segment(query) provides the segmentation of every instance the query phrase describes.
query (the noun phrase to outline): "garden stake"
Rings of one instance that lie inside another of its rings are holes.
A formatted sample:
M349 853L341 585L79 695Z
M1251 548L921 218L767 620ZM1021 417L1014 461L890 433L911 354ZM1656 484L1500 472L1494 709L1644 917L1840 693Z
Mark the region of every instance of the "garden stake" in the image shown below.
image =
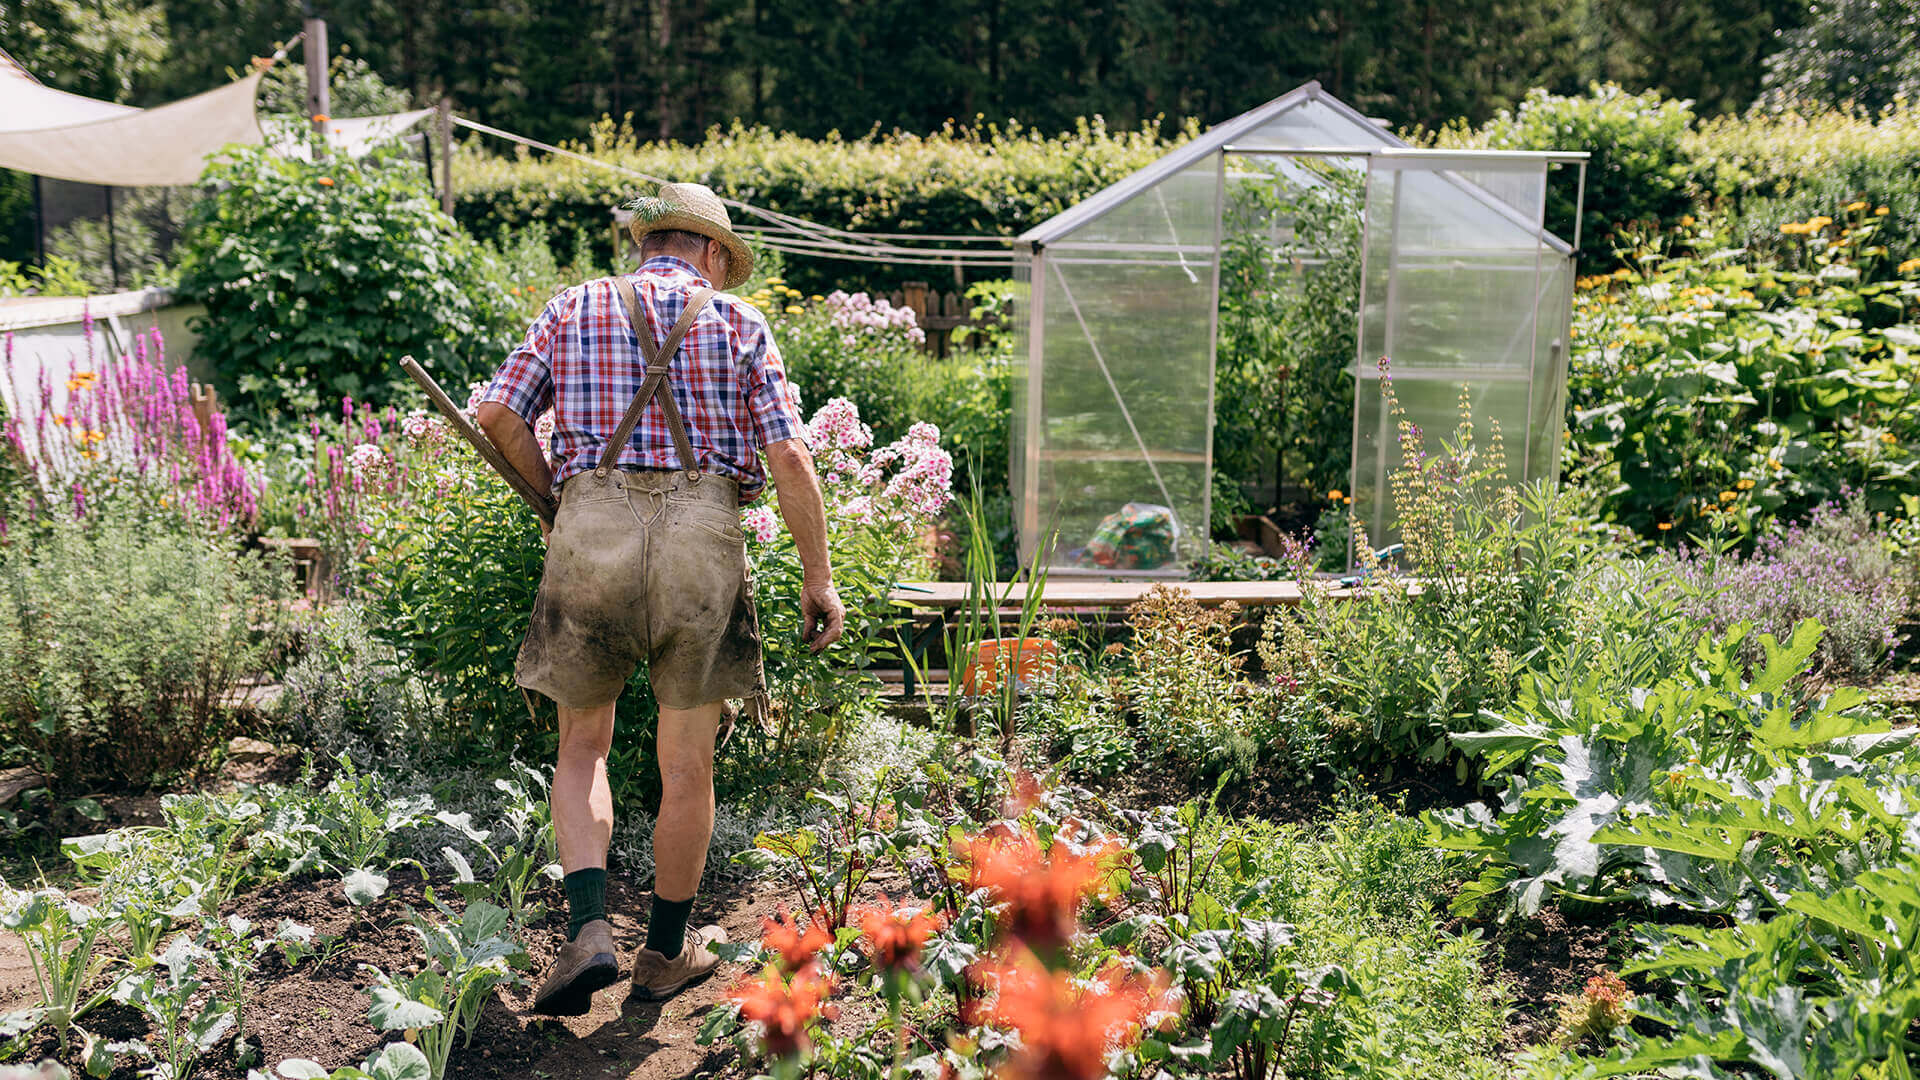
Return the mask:
M454 403L437 383L411 356L402 356L400 365L413 380L422 387L435 407L453 427L479 454L529 505L548 528L554 526L557 504L550 494L539 492L500 452Z

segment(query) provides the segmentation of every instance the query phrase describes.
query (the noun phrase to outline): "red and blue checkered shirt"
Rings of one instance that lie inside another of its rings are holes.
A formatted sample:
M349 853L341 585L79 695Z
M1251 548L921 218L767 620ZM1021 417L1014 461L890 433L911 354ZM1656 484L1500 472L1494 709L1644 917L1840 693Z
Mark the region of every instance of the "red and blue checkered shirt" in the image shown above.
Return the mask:
M602 278L567 289L551 300L478 399L505 404L530 424L551 405L555 413L550 451L556 491L567 477L596 467L609 438L644 380L645 365L613 281ZM668 378L701 469L736 479L743 503L757 497L767 484L758 453L766 445L803 435L796 388L790 383L763 315L738 297L719 292L698 316L671 363ZM630 276L655 347L680 316L694 289L710 286L691 263L669 256L654 256ZM670 469L682 466L657 399L649 405L619 459L620 465Z

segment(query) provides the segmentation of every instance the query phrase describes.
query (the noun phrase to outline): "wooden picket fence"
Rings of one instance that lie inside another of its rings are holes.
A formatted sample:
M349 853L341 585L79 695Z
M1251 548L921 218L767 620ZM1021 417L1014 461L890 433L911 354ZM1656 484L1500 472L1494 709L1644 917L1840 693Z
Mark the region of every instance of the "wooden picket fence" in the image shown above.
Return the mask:
M955 346L974 347L983 339L977 335L964 335L957 344L953 338L954 331L962 327L1005 326L1011 313L1011 304L1005 314L997 317L975 312L976 303L959 291L944 293L934 290L925 282L904 282L903 288L883 297L896 307L906 307L914 311L917 324L925 331L926 339L922 349L932 355L945 358Z

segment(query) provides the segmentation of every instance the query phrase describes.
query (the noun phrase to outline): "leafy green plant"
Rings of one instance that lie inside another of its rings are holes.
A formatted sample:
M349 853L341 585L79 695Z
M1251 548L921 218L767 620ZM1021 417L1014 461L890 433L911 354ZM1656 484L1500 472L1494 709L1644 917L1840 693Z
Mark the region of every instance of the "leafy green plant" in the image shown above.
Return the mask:
M1323 736L1345 744L1344 758L1447 760L1454 755L1448 734L1483 726L1481 711L1508 703L1524 664L1544 665L1578 645L1593 623L1624 618L1634 600L1598 588L1599 546L1593 534L1576 529L1567 497L1545 486L1515 487L1508 481L1500 435L1479 436L1464 397L1455 436L1431 451L1426 436L1399 411L1390 379L1381 380L1387 411L1398 419L1402 464L1390 479L1394 513L1403 537L1398 556L1403 573L1395 573L1354 524L1358 576L1342 584L1317 577L1311 550L1295 544L1288 553L1303 594L1299 606L1271 614L1258 652L1277 692L1270 709L1255 714L1255 733L1296 761L1316 756ZM1651 604L1654 628L1679 617ZM1361 602L1349 603L1342 590L1350 586ZM1462 778L1469 766L1454 760Z
M1250 736L1252 685L1240 675L1244 657L1234 649L1230 636L1239 614L1234 603L1204 608L1187 589L1159 584L1127 610L1132 637L1126 651L1127 671L1124 684L1144 742L1182 763L1199 769L1208 776L1250 774L1257 751Z
M162 824L71 838L63 843L63 851L83 877L100 876L106 894L117 902L136 888L153 891L133 901L137 919L152 922L161 914L180 919L195 908L200 914L215 915L239 889L264 877L272 869L248 841L255 836L264 810L251 796L207 794L168 794L161 799ZM279 834L269 833L268 844Z
M1220 284L1219 355L1216 368L1214 439L1216 494L1228 480L1227 499L1215 494L1214 530L1231 534L1235 512L1281 504L1285 484L1303 484L1309 493L1344 487L1350 468L1354 383L1350 371L1357 331L1361 216L1359 179L1346 167L1313 165L1315 186L1294 185L1278 175L1236 178L1227 188ZM1275 243L1275 228L1286 229L1287 242Z
M51 254L42 265L29 266L19 262L0 259L0 299L32 295L49 296L87 296L95 292L86 279L82 266L71 258Z
M217 990L202 994L210 988L198 969L210 956L206 950L183 937L175 939L153 969L124 976L112 988L113 1000L137 1008L151 1024L150 1041L114 1044L109 1051L127 1050L155 1064L144 1073L159 1080L183 1080L192 1075L198 1061L218 1045L238 1021L238 1005L221 997Z
M1484 803L1429 816L1430 838L1439 847L1468 853L1482 870L1457 898L1462 910L1496 897L1504 910L1532 914L1554 892L1600 901L1629 899L1747 917L1777 909L1784 893L1816 881L1846 881L1887 833L1904 827L1867 778L1883 768L1874 764L1908 746L1914 736L1857 711L1865 696L1851 688L1803 701L1792 685L1818 646L1820 627L1807 621L1783 644L1763 635L1764 662L1749 675L1739 656L1745 629L1700 644L1694 663L1650 686L1624 695L1598 689L1587 676L1529 680L1500 728L1452 736L1465 751L1484 757L1489 777L1510 774L1498 814Z
M78 1020L107 999L108 993L92 989L109 964L107 955L99 949L108 921L96 910L51 889L22 894L9 890L1 897L0 926L20 937L26 948L39 998L36 1006L0 1017L0 1036L15 1037L44 1023L53 1025L65 1047Z
M498 986L520 982L515 970L527 963L526 953L510 937L512 921L507 911L484 901L470 902L459 916L435 900L443 920L411 911L407 920L426 953L429 965L417 974L393 976L369 965L362 966L376 981L367 991L371 999L369 1021L377 1030L417 1032L417 1042L426 1057L432 1080L442 1080L456 1039L469 1046L482 1007Z
M520 928L544 915L544 906L529 902L528 896L540 878L558 882L562 876L547 796L548 780L543 774L518 764L516 779L497 778L493 785L506 797L501 830L483 830L474 826L469 813L436 812L435 819L458 832L481 849L495 865L486 880L477 880L467 859L449 845L441 850L456 874L455 887L467 901L502 899L514 926Z
M418 828L433 820L433 799L425 795L395 796L388 791L388 782L379 774L359 771L345 755L335 761L339 771L318 794L284 802L274 823L276 833L298 838L290 867L292 874L321 869L340 876L343 894L355 906L364 906L384 895L390 883L387 874L398 861L393 848L396 832Z
M287 1080L432 1080L431 1064L424 1053L412 1044L399 1042L388 1044L377 1051L360 1066L347 1066L330 1072L309 1059L288 1059L279 1064L277 1072Z
M216 980L214 993L230 1006L233 1018L232 1044L236 1063L242 1067L254 1065L256 1052L246 1041L245 1014L249 993L248 980L258 967L260 958L275 942L255 933L252 922L237 915L229 915L224 919L205 923L195 943L206 951L214 969Z
M409 353L444 380L461 381L505 353L511 328L497 324L494 298L482 285L480 250L441 213L419 165L391 143L359 158L337 155L309 161L281 155L266 146L230 149L210 166L204 179L210 190L191 215L182 254L181 290L207 307L198 346L243 417L296 418L344 395L384 405L400 396L407 381L394 362Z

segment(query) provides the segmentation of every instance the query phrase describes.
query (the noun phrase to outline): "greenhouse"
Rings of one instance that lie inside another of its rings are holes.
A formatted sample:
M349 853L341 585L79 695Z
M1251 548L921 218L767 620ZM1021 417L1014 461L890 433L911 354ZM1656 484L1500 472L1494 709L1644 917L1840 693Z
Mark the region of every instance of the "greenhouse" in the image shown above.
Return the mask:
M1387 480L1400 462L1396 426L1383 405L1381 374L1387 370L1405 417L1427 432L1452 433L1464 403L1481 429L1503 433L1507 474L1516 481L1556 480L1577 234L1568 242L1545 226L1549 183L1569 183L1576 203L1584 186L1585 153L1416 149L1311 83L1222 125L1023 234L1016 247L1015 274L1030 296L1019 327L1011 462L1022 556L1065 574L1180 576L1207 549L1216 482L1213 453L1223 260L1249 248L1282 271L1257 286L1263 300L1276 291L1325 308L1327 295L1341 298L1337 395L1321 385L1305 407L1351 415L1351 444L1317 452L1323 463L1351 453L1348 480L1354 515L1376 547L1395 536ZM1261 476L1241 480L1258 497L1279 502L1289 467L1276 459ZM1346 273L1346 291L1312 289L1315 276ZM1232 392L1281 395L1290 389L1281 377L1268 386Z

